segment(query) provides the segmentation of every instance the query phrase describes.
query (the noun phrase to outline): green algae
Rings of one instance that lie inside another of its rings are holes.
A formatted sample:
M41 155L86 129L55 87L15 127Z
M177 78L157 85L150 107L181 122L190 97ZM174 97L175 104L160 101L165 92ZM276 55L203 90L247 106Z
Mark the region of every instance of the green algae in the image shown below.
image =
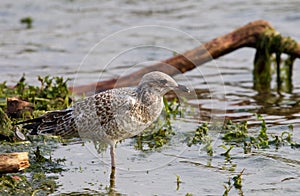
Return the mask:
M260 92L270 92L271 88L270 84L272 79L272 64L274 64L277 75L276 79L277 87L277 91L291 92L292 80L292 74L293 64L296 58L290 52L297 47L297 42L289 37L285 37L280 34L273 29L269 29L260 35L256 45L256 52L254 60L254 68L253 72L254 80L254 89ZM287 53L287 58L283 60L282 54ZM275 60L273 60L274 58L275 55Z
M28 16L28 17L21 18L20 21L21 24L25 24L27 29L31 29L32 27L33 19L32 18Z

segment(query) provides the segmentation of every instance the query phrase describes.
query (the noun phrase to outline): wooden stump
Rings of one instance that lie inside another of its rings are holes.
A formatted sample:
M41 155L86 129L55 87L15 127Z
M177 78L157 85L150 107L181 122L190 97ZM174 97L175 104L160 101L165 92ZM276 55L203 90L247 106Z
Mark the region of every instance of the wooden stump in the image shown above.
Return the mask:
M26 101L24 101L18 98L12 97L14 98L7 98L7 112L8 116L12 117L13 118L18 118L23 117L23 115L24 113L29 112L31 114L33 110L33 104L30 103Z
M10 153L0 154L0 173L14 173L22 170L30 166L28 158L28 152L19 152L17 153Z

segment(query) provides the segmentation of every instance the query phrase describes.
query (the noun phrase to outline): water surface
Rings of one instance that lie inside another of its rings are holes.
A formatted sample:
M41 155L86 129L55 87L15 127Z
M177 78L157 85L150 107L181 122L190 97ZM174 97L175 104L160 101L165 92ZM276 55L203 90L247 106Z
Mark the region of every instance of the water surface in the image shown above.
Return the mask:
M213 1L154 1L144 2L131 0L125 1L88 1L76 0L54 1L16 1L2 0L0 12L0 73L1 81L6 81L12 86L25 72L28 83L37 84L37 75L57 75L72 78L70 85L86 84L128 73L141 67L172 56L174 52L182 52L230 31L251 21L262 19L269 21L278 31L299 41L300 1L243 1L233 0L222 3ZM270 130L276 133L286 129L289 124L294 124L294 140L300 142L299 122L300 124L299 107L300 79L297 75L300 71L300 61L296 60L294 67L293 84L292 92L279 95L274 89L270 95L262 95L253 89L252 77L254 50L245 48L234 52L176 78L197 90L209 90L198 99L190 100L191 104L199 106L201 116L188 115L173 122L177 132L174 142L158 151L148 154L136 150L131 146L131 138L118 145L117 149L119 169L117 170L115 191L122 194L135 195L182 195L189 193L196 195L221 195L228 179L244 169L242 192L246 195L265 195L276 194L295 195L300 188L299 177L299 150L284 146L278 149L257 150L250 154L244 154L241 148L233 149L232 159L229 163L221 154L224 150L217 147L220 143L219 134L215 133L214 157L210 157L201 151L201 146L188 147L180 141L181 135L194 129L213 112L220 119L247 120L253 126L260 124L254 114L259 112L265 118ZM91 193L107 192L106 188L109 184L108 153L96 154L91 144L87 142L84 147L80 144L72 144L58 147L53 153L53 157L66 158L65 167L70 169L62 173L58 180L61 185L55 194L72 192ZM27 15L33 18L33 27L28 29L18 21ZM156 25L149 28L141 28L137 31L131 28L144 25ZM177 188L176 175L180 176L182 183ZM230 192L233 196L240 192L234 188ZM91 51L95 44L99 44L97 48ZM276 85L273 81L271 88L275 89ZM104 44L98 43L104 39Z

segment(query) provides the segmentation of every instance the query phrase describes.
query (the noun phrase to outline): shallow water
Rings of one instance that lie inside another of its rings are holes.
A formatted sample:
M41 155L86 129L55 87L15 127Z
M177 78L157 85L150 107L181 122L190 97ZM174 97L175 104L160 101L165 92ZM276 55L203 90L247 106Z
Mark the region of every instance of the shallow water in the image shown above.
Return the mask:
M261 19L269 21L278 31L299 41L300 1L250 1L246 2L233 0L222 3L211 1L153 1L149 2L131 1L84 1L80 0L50 1L13 1L3 0L0 4L0 55L1 81L6 81L12 85L25 73L29 84L37 84L37 75L58 75L71 78L70 85L86 84L128 73L148 64L170 57L176 52L182 52L192 48L254 20ZM261 95L253 89L252 64L255 52L253 49L241 49L216 60L210 62L175 79L195 89L208 89L208 92L199 94L200 98L188 101L193 105L199 105L198 115L188 115L173 122L179 135L170 146L164 147L160 152L144 153L134 150L129 139L118 145L117 149L119 169L117 170L115 191L122 194L135 195L170 195L191 193L195 195L221 195L224 191L224 186L229 178L244 170L242 191L247 195L263 195L276 194L295 195L300 188L299 181L299 150L284 146L278 149L258 150L246 156L240 149L233 149L231 164L219 154L225 151L217 147L220 142L216 133L215 150L213 159L201 151L201 146L188 148L180 142L180 134L196 129L200 120L221 121L225 119L246 120L253 126L260 124L253 113L261 113L271 130L275 132L286 129L289 124L294 124L293 140L300 142L299 126L300 122L299 108L300 78L296 76L300 71L300 61L296 60L294 67L293 84L292 92L279 95L275 90L268 95ZM71 169L62 173L58 180L61 185L55 194L73 192L107 192L105 187L109 185L109 168L102 160L109 161L107 152L97 155L91 144L86 143L84 147L80 144L60 146L53 152L53 157L66 158L66 167ZM27 29L18 21L27 15L33 18L33 28ZM176 175L179 175L182 182L177 190ZM239 194L239 190L233 188L229 193L233 195ZM276 88L274 81L271 87ZM234 172L229 168L234 166Z

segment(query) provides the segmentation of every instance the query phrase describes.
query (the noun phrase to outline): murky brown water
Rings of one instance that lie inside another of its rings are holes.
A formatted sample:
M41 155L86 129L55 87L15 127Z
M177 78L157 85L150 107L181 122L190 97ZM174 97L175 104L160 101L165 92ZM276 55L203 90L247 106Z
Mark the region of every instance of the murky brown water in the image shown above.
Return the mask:
M234 0L223 3L211 1L153 1L149 2L131 1L83 1L79 0L51 1L13 1L5 0L0 2L0 74L1 80L13 84L25 73L30 84L37 84L37 75L57 75L72 78L70 85L88 84L103 79L125 74L153 62L170 57L176 52L182 52L226 33L253 20L262 19L269 21L278 31L299 41L300 1L250 1L246 2ZM212 159L198 146L188 148L180 142L183 134L198 127L198 122L209 118L212 110L216 121L222 119L247 120L254 125L258 123L254 113L260 113L266 120L272 132L278 132L285 129L290 124L294 125L294 140L300 142L300 117L299 112L300 74L300 61L296 60L294 67L293 84L292 92L279 95L275 90L270 94L260 94L253 90L252 74L254 53L254 49L241 49L176 78L194 89L208 89L208 93L200 93L200 99L189 100L191 104L199 105L201 118L188 115L173 122L178 134L172 143L159 152L145 153L134 150L129 139L118 146L117 151L119 168L116 175L116 192L131 195L182 195L189 193L196 195L221 195L224 191L224 184L234 175L245 169L242 189L245 195L265 195L276 194L295 195L300 189L300 177L299 150L286 147L275 149L258 150L246 156L239 148L233 149L231 162L226 161L220 154L225 150L217 147L221 141L215 140L215 155ZM58 182L62 185L56 193L106 191L105 187L109 185L109 168L102 160L109 161L107 153L97 155L91 144L87 143L84 148L81 144L61 146L53 152L53 157L66 158L66 168L71 168L59 177ZM25 16L33 17L33 28L27 29L18 21ZM176 184L176 175L180 176L182 182L178 190ZM230 193L235 196L239 191L233 188ZM230 171L230 167L235 167L234 171ZM277 84L271 83L274 89ZM217 132L214 138L219 138Z

